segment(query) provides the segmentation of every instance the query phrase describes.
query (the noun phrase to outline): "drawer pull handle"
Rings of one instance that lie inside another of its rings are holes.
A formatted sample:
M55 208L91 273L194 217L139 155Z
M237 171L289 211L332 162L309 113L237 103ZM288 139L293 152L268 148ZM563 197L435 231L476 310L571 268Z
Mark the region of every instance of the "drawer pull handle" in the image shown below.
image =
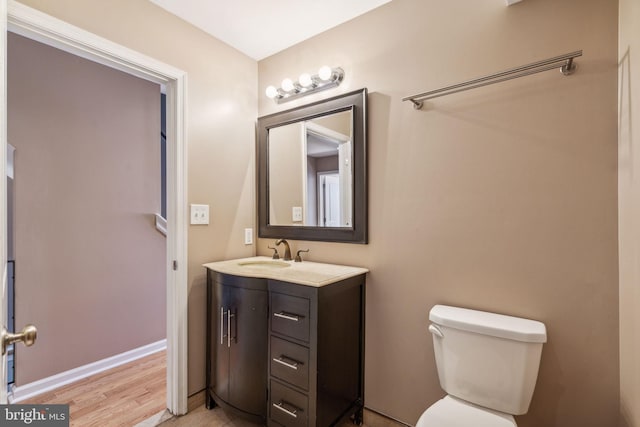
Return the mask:
M290 314L283 311L281 312L272 314L276 317L292 321L298 322L303 316L299 316L294 314Z
M273 406L281 411L294 418L297 418L297 413L299 409L295 407L292 405L287 405L291 407L291 409L288 409L284 407L285 403L284 401L280 401L279 403L273 403Z
M272 359L273 361L292 369L297 370L299 365L302 363L286 357L286 356L282 355L278 358L274 358ZM288 360L289 362L286 361Z

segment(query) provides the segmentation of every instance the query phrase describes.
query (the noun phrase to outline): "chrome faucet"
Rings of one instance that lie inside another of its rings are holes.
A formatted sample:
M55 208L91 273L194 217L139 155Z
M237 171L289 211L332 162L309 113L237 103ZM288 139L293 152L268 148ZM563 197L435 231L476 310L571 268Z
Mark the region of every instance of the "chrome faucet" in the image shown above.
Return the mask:
M279 246L282 242L285 246L285 252L283 256L283 260L286 261L291 261L292 259L290 247L288 242L284 239L280 239L275 242L275 246Z

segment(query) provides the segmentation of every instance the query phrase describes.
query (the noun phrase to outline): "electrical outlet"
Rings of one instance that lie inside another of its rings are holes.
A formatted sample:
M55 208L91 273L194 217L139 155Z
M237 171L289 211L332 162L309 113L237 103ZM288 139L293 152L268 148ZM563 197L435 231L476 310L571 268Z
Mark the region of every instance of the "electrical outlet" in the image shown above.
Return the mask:
M244 231L244 244L247 245L253 244L253 232L252 228L245 228Z
M302 207L292 207L292 221L295 222L301 222L302 220Z
M190 207L190 224L195 225L209 225L209 205L191 204Z

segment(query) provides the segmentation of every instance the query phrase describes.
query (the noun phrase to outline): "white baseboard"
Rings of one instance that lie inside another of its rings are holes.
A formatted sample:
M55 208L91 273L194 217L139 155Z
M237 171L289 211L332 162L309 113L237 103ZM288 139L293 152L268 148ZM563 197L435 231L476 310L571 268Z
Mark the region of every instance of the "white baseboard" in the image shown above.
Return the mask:
M9 403L16 403L76 381L149 355L161 351L166 350L168 340L164 339L102 360L101 360L70 370L27 384L18 387L14 386L8 397Z

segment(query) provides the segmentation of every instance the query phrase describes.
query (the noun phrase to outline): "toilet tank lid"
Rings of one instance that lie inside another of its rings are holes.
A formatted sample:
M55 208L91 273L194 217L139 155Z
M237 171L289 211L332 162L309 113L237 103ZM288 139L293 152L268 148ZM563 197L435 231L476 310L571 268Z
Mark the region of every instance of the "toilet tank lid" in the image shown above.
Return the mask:
M456 329L492 336L526 342L539 343L543 343L547 341L546 329L545 325L541 322L533 320L482 311L443 305L436 305L430 310L429 319L435 324Z

